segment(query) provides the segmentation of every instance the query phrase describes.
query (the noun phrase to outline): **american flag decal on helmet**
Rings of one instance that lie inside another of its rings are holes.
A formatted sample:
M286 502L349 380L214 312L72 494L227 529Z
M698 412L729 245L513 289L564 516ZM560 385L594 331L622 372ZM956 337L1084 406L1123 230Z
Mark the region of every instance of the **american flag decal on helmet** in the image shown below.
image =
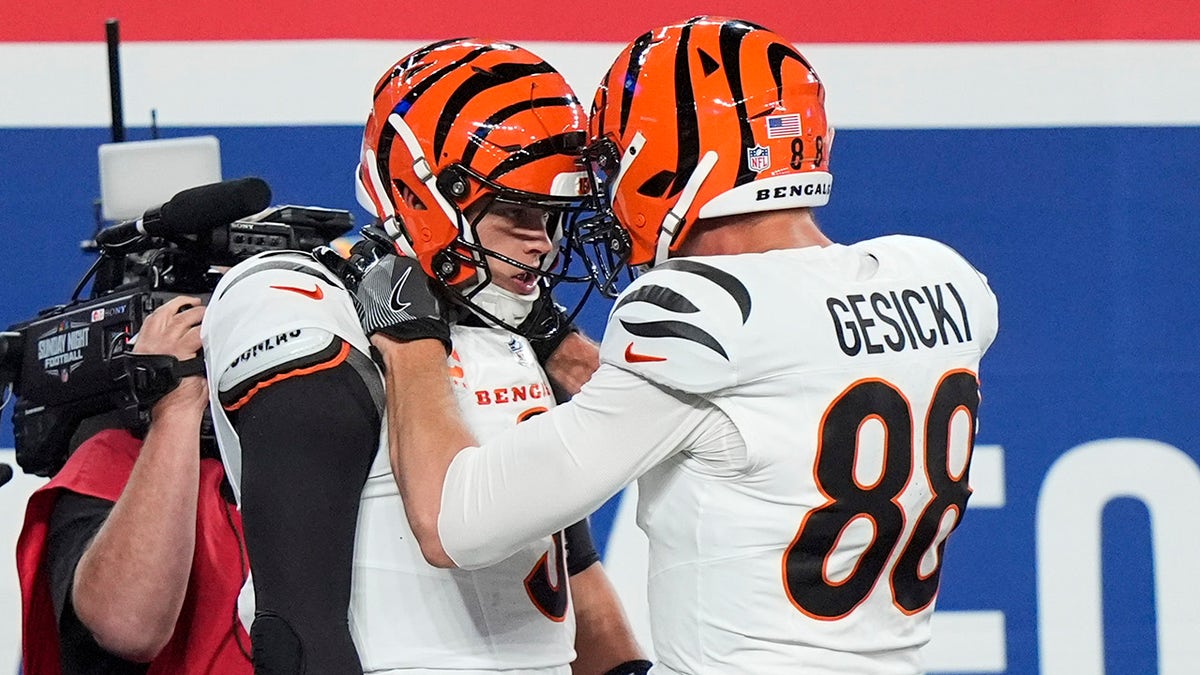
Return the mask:
M799 114L772 115L766 118L767 130L767 137L771 139L801 136L801 124Z

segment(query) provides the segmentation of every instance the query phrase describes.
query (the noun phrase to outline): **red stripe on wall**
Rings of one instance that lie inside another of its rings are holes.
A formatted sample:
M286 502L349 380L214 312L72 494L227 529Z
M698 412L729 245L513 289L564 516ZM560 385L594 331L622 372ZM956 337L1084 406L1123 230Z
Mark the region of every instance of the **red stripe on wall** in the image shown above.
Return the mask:
M0 42L57 42L104 41L104 19L119 18L124 41L307 39L432 39L466 35L516 40L626 42L654 26L686 18L700 11L732 15L766 25L798 43L834 43L1003 42L1091 40L1200 40L1200 0L970 0L939 2L927 0L872 0L808 2L785 2L778 0L668 0L609 3L560 3L555 0L444 0L336 3L325 0L262 0L199 0L193 3L164 0L98 0L87 2L6 0L0 27Z

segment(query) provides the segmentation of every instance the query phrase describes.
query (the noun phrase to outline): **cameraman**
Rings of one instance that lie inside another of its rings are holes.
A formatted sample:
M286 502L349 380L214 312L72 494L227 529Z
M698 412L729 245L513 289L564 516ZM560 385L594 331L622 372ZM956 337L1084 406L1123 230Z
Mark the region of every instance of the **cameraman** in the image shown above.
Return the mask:
M200 429L207 402L207 381L202 374L185 377L152 407L152 421L142 441L125 429L109 428L90 436L77 448L54 479L31 497L16 552L22 593L24 673L41 673L251 672L248 637L237 616L237 598L245 581L239 516L222 494L223 470L219 460L201 457ZM174 297L147 317L133 347L133 354L167 354L183 362L196 356L200 349L199 326L206 310L195 297Z

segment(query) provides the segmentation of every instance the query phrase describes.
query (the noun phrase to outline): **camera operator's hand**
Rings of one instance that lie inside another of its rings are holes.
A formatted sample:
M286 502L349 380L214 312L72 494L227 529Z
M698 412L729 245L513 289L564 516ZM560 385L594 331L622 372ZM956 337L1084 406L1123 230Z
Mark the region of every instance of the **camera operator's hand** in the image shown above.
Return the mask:
M181 362L195 357L201 349L200 325L206 311L199 298L179 296L163 304L146 318L137 336L132 352L136 354L157 354L173 356ZM202 374L183 378L178 386L155 404L154 411L156 417L170 410L201 415L208 404L207 380Z

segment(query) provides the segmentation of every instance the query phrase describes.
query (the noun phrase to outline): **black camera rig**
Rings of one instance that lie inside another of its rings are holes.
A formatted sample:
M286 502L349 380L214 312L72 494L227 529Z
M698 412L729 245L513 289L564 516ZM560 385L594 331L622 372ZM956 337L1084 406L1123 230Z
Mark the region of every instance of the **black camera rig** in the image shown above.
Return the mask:
M141 219L113 226L97 234L100 256L77 287L70 302L41 310L34 318L14 324L0 335L0 391L10 384L17 400L12 413L17 462L26 473L52 477L67 459L70 440L84 419L119 410L127 427L137 431L149 424L149 409L136 392L155 385L153 373L131 368L128 339L137 333L147 315L174 296L191 295L206 300L221 276L218 269L267 250L311 251L348 232L354 226L349 211L288 205L267 209L271 192L260 179L244 179L186 190ZM88 279L92 279L90 298L77 299Z

